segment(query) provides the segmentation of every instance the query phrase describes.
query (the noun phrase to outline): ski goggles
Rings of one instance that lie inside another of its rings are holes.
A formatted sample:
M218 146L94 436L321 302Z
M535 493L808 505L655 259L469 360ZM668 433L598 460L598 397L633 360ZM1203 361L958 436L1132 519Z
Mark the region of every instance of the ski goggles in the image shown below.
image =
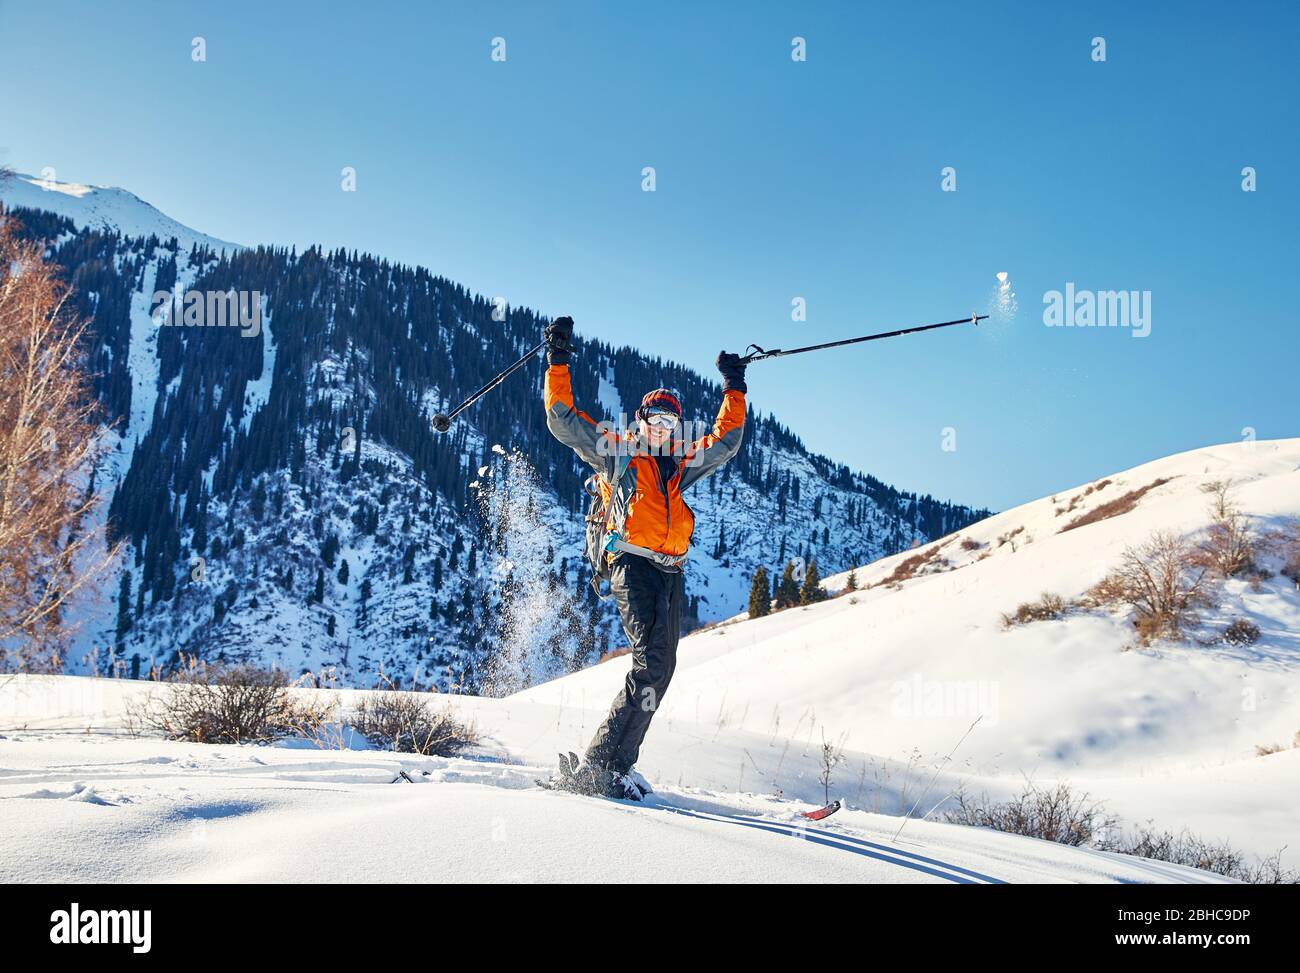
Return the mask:
M680 420L678 416L670 412L653 412L645 414L643 421L650 425L669 430L676 428Z

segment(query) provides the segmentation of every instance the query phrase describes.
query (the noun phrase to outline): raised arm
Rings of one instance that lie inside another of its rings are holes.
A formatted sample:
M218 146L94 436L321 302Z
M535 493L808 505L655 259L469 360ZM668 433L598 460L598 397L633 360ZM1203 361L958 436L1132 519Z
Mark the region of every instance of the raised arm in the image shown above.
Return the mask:
M610 457L615 455L616 438L613 432L600 430L595 420L575 406L572 395L568 364L551 364L545 374L544 395L547 426L556 439L576 452L579 458L599 472L607 470ZM603 438L606 446L600 446Z
M716 362L723 377L723 401L711 431L688 445L684 450L680 486L683 491L696 482L710 475L735 456L741 446L746 410L745 366L740 361L739 356L722 352Z
M610 457L614 456L617 438L612 431L601 431L594 419L576 407L573 397L568 362L572 346L572 318L562 317L556 319L546 330L549 363L544 382L544 401L548 429L562 443L575 451L581 460L600 473L610 467Z

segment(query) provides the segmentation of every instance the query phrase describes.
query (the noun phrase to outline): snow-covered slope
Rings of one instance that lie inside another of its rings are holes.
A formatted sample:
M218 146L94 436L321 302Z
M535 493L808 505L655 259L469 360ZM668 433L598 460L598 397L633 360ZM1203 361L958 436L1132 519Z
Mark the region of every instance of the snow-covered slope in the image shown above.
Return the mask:
M167 216L145 201L124 189L47 180L15 172L11 178L0 178L0 200L7 208L20 207L50 211L70 219L80 228L115 230L126 236L157 236L161 242L174 237L183 250L189 250L196 244L218 251L238 249L238 245L200 233Z
M1300 517L1300 438L1210 447L1168 457L997 515L938 542L857 569L859 592L755 620L737 620L684 638L674 679L643 751L641 769L653 779L674 776L680 757L660 728L681 721L819 747L823 736L867 757L850 774L870 779L884 766L905 764L914 752L929 761L960 747L935 799L965 783L968 790L1016 791L1026 775L1037 781L1068 778L1134 821L1150 818L1176 831L1184 826L1268 853L1290 843L1289 860L1298 861L1296 750L1257 758L1255 746L1290 745L1300 728L1300 593L1286 576L1227 581L1194 636L1207 641L1235 617L1251 619L1263 633L1255 645L1202 644L1196 640L1136 649L1132 621L1121 613L1076 609L1060 619L1005 628L1001 617L1046 591L1074 600L1114 567L1123 549L1162 528L1193 536L1209 522L1207 485L1232 479L1240 506L1261 531ZM521 693L522 700L583 709L597 718L622 682L629 662L617 659ZM1062 532L1063 525L1107 502L1160 480L1129 512ZM845 587L847 574L825 581L831 592Z
M1286 746L1300 728L1300 593L1285 574L1225 582L1188 642L1134 647L1131 622L1118 612L1078 607L1058 619L1005 628L1001 616L1046 590L1075 600L1114 564L1123 550L1159 528L1194 536L1208 523L1206 487L1227 481L1258 532L1288 525L1300 514L1300 439L1212 447L1168 457L1006 512L924 548L857 569L860 590L811 607L722 624L683 639L674 683L660 707L638 765L657 790L642 806L537 791L557 751L583 750L626 674L626 656L502 699L436 696L479 729L483 744L463 759L293 748L210 747L120 738L125 700L156 690L150 682L20 676L0 685L0 878L11 880L296 881L367 880L662 881L1053 882L1201 882L1219 877L1177 866L950 823L943 819L962 793L998 801L1064 781L1129 834L1136 825L1229 845L1253 864L1278 853L1283 869L1300 866L1295 808L1300 802L1300 748ZM1231 646L1208 638L1237 616L1254 620L1262 636L1251 646ZM846 807L824 823L810 824L797 811L824 803L828 792ZM823 742L843 748L827 788L819 781ZM1132 508L1100 519L1098 510L1135 490ZM361 692L349 689L338 696L346 708Z
M815 825L796 813L816 797L815 758L749 735L674 721L654 731L678 754L677 775L694 785L666 781L641 805L546 792L532 785L553 760L553 748L573 744L591 730L582 711L510 700L441 697L485 734L486 745L464 759L427 758L373 751L325 751L289 746L206 746L117 737L124 700L153 690L149 683L68 677L20 677L0 687L0 881L193 882L817 882L977 884L1087 882L1223 882L1219 876L1169 864L933 821L904 821L890 812L907 797L896 783L878 793L880 805L862 804ZM785 783L784 798L758 789L760 776L741 770L747 760Z

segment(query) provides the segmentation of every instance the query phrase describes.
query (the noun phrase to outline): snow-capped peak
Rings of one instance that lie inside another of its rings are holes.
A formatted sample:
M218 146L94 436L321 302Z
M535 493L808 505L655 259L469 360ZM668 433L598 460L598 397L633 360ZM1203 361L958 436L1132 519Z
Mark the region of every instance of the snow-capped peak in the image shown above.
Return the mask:
M0 178L0 200L6 208L22 207L49 211L70 219L80 228L114 230L127 236L146 236L153 234L163 241L175 237L182 248L188 250L196 243L219 251L242 249L239 245L198 232L164 214L147 202L122 188L97 186L41 178L15 172L11 178Z

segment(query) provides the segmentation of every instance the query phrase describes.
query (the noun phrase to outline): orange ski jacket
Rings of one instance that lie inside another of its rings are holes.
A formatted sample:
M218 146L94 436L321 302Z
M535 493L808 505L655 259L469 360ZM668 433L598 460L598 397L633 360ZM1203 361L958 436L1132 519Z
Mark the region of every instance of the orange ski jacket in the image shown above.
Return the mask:
M741 445L746 411L745 394L737 390L727 390L711 431L690 443L674 441L671 448L675 471L666 481L648 444L631 429L621 437L608 423L598 423L574 404L568 365L550 365L545 375L544 400L548 428L559 441L574 450L580 459L601 475L597 483L607 509L606 530L615 530L625 542L678 558L688 552L694 528L694 514L681 496L691 485L717 471L736 454ZM619 453L630 456L626 469L618 479L617 494L611 498L610 485Z

